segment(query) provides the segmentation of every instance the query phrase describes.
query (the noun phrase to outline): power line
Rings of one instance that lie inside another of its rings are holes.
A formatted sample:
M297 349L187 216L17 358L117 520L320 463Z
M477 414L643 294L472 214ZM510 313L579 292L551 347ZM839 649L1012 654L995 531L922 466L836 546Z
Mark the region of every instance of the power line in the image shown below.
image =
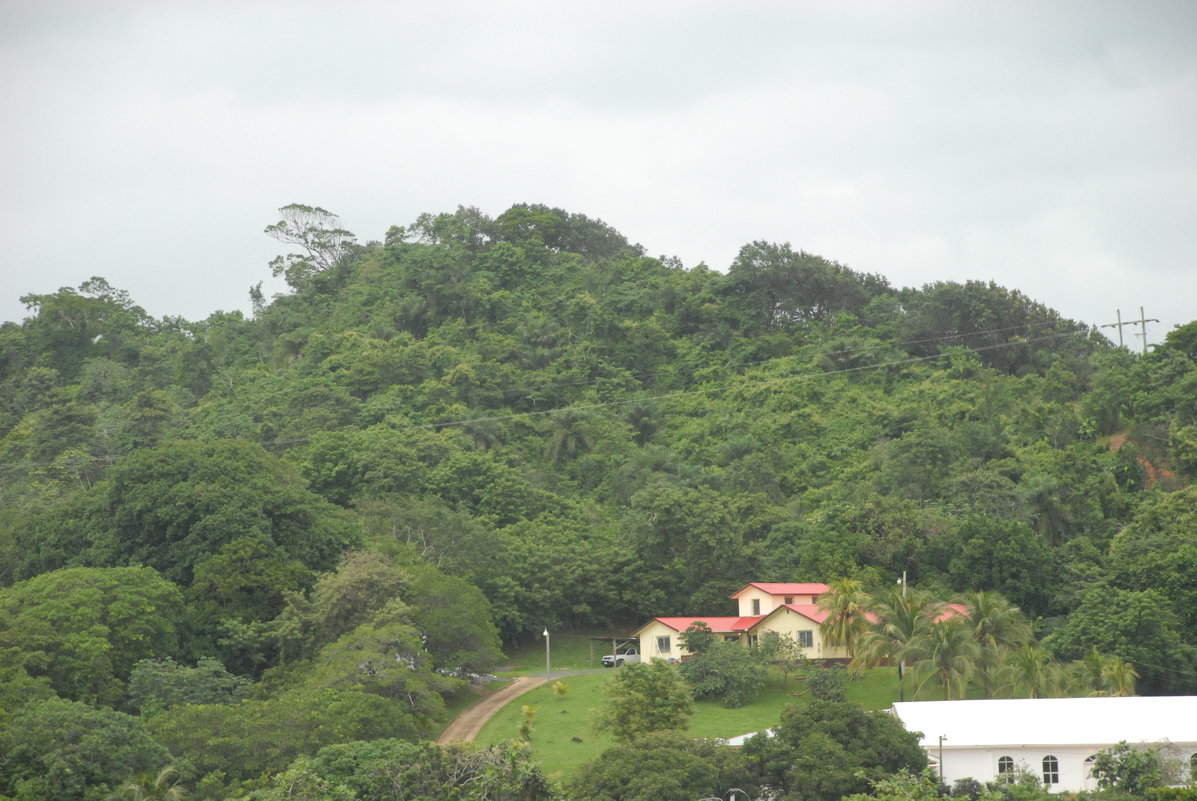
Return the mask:
M553 415L571 411L589 411L641 403L650 403L692 396L713 394L731 389L749 389L834 376L910 365L937 360L954 354L937 353L929 355L905 358L882 363L788 376L760 381L684 390L653 396L638 396L620 400L503 414L427 423L415 423L392 427L397 431L420 430L433 430L482 422L496 422ZM1047 341L1086 334L1088 330L1074 330L1012 341L969 347L969 352L986 352L1013 347L1020 347ZM56 466L69 466L99 462L111 464L116 461L112 456L44 461L25 461L17 463L0 463L0 470ZM966 335L949 335L897 344L892 347L955 339L961 336L975 336L1025 329L1029 324L976 332ZM310 443L310 435L261 442L262 447L279 448ZM833 356L859 353L874 349L874 346L827 352L823 355ZM788 357L772 357L743 365L756 365L779 361Z
M872 350L879 346L905 349L911 346L939 342L956 341L971 338L1031 329L1044 323L1025 323L1014 326L977 331L951 334L892 343L882 341L861 347L821 352L826 356L839 356ZM566 387L592 386L604 380L603 378L590 378L576 381L563 381L541 386L540 389L553 390ZM773 356L755 360L740 361L728 363L720 366L733 370L754 366L791 357L791 354L786 356ZM667 375L692 375L694 371L659 371L655 372L633 372L628 375L638 381L645 381ZM496 394L503 395L525 392L523 388L497 388L490 391ZM1084 333L1080 329L1072 333Z
M865 371L910 365L948 357L955 354L934 354L925 356L913 357L877 364L779 378L762 381L680 391L656 396L640 397L616 401L570 406L547 410L539 410L443 422L398 426L395 430L433 429L479 422L499 421L555 414L567 411L585 411L631 404L668 400L695 395L710 394L730 389L753 388ZM1053 339L1075 336L1083 332L1067 332L1054 334L1011 342L998 343L970 348L970 352L988 351L1017 346L1022 346Z

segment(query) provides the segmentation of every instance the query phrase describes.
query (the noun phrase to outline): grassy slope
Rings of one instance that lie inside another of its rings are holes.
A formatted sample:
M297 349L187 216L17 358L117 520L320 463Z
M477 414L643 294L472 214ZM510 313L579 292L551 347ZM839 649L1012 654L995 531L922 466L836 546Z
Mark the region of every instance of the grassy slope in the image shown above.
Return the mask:
M483 728L477 739L480 744L489 745L515 736L523 716L521 708L527 704L536 708L532 740L535 757L550 776L568 777L584 762L594 758L612 742L609 736L594 733L592 721L605 699L602 688L615 672L609 671L562 678L570 689L564 698L557 698L548 687L537 688L505 707ZM713 701L698 702L690 727L691 735L707 737L730 737L770 727L778 723L786 705L808 703L809 695L793 695L804 690L803 682L791 677L788 687L782 687L780 677L774 677L754 703L735 709L728 709ZM871 709L887 709L897 698L897 672L891 668L866 671L861 679L848 683L848 699ZM589 669L589 645L585 638L561 636L553 639L553 670ZM534 675L544 670L544 651L542 642L538 651L535 645L512 653L512 670L503 675Z

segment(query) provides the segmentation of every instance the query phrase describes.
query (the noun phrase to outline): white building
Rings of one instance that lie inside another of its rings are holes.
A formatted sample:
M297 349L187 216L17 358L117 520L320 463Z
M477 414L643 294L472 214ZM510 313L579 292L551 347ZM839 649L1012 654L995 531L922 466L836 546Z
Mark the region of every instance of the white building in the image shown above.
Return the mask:
M1078 791L1097 788L1090 774L1091 759L1097 752L1122 742L1165 746L1193 776L1197 776L1197 696L1175 697L1114 697L978 700L894 703L894 711L909 731L921 733L921 745L925 748L934 769L939 770L942 755L942 780L949 785L962 778L972 778L984 783L1021 768L1041 778L1052 791Z

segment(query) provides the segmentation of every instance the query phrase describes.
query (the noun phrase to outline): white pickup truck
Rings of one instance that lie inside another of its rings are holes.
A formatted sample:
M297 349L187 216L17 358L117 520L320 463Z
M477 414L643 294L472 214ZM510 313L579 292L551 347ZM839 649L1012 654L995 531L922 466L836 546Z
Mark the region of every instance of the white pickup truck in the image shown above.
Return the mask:
M601 662L604 667L616 667L621 666L627 662L639 662L641 658L638 649L634 647L630 647L621 650L614 654L609 654L602 656Z

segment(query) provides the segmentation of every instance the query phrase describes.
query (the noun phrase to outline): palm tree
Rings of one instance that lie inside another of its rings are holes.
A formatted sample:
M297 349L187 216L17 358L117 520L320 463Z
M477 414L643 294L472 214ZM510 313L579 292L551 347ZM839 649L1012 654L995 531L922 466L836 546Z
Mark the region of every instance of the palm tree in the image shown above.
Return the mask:
M1135 670L1132 663L1124 661L1115 656L1108 656L1103 660L1101 668L1101 675L1106 692L1112 696L1130 696L1135 694L1135 680L1139 678L1139 674Z
M586 415L573 409L566 409L552 415L549 431L549 438L545 448L545 456L554 464L560 462L564 456L572 457L578 454L587 452L592 448L597 431L596 427L590 423Z
M659 411L655 405L647 401L634 404L627 409L624 418L634 431L634 439L637 445L644 446L653 438L660 428L660 418Z
M915 690L916 698L930 681L934 679L943 687L945 700L964 697L968 682L976 672L981 653L970 626L960 616L935 621L930 627L925 637L912 644L911 654L916 660L913 668L920 677Z
M1058 694L1066 680L1065 672L1051 657L1047 651L1038 645L1028 644L1007 654L1005 662L999 674L1000 687L1004 693L1012 697L1025 697L1030 698L1051 697Z
M1027 645L1032 639L1031 627L1017 606L1011 604L999 593L991 591L977 591L965 597L964 602L966 613L976 639L982 650L978 666L979 674L986 698L992 698L996 674L1000 668L1007 651Z
M874 600L869 606L869 611L877 620L858 638L852 668L858 670L864 667L874 667L885 662L897 662L899 673L899 701L905 701L905 661L910 654L917 650L919 642L927 636L933 623L944 613L945 605L937 601L927 592L916 590L892 590L883 598Z
M821 634L826 643L833 646L842 645L846 646L850 657L854 657L857 638L866 630L869 624L866 611L871 601L858 580L845 578L832 582L829 586L829 591L818 598L818 606L828 614L821 624Z
M469 410L462 418L460 426L463 431L472 439L476 447L481 450L490 450L499 446L503 443L503 432L497 417L492 413L476 410Z
M1084 692L1093 696L1100 696L1105 695L1102 668L1105 657L1098 651L1096 647L1092 647L1088 653L1078 662L1073 664L1077 677L1075 690Z
M147 773L138 775L122 785L107 798L111 801L183 801L186 791L179 783L178 771L172 766L163 767L156 775Z
M1074 663L1074 670L1077 676L1079 685L1076 689L1094 696L1129 696L1135 694L1135 681L1139 676L1132 663L1125 662L1116 656L1101 654L1095 646L1078 662Z
M1028 515L1035 530L1048 541L1049 545L1056 546L1064 536L1072 522L1072 517L1061 482L1044 479L1030 486L1025 493L1024 501Z

